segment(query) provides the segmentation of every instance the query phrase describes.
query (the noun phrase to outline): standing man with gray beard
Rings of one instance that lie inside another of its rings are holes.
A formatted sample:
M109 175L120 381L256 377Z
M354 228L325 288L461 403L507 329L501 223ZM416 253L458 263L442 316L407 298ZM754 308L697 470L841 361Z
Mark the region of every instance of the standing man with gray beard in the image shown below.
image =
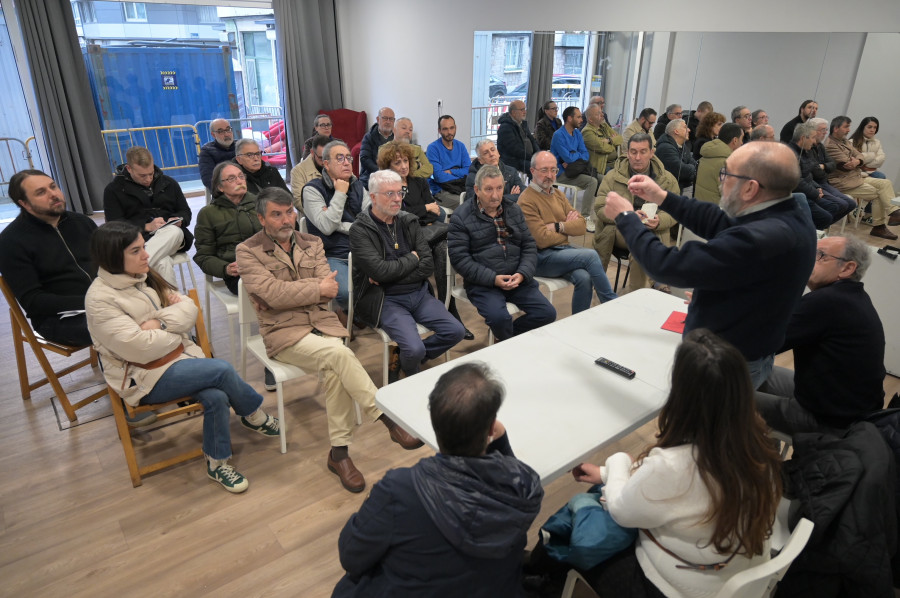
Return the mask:
M668 193L646 175L636 175L630 179L628 187L631 193L657 204L683 225L709 241L685 243L680 249L663 245L656 236L643 225L630 202L615 192L608 193L604 214L615 222L633 255L654 280L675 286L694 289L686 320L685 333L696 328L708 328L736 346L747 360L755 388L767 379L772 369L775 353L783 343L788 322L802 294L815 260L816 234L807 210L790 194L799 181L800 173L796 157L788 147L773 143L755 143L738 148L728 157L720 175L722 186L721 206Z

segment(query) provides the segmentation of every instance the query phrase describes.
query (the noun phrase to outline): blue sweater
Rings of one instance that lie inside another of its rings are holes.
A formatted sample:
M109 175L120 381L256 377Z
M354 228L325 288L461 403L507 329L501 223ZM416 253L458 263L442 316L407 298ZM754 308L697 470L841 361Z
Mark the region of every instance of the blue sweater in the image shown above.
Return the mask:
M670 193L660 207L689 229L707 239L709 243L687 242L680 248L664 246L652 231L646 228L635 213L618 215L616 223L633 255L651 277L658 282L695 289L686 320L685 333L697 328L707 328L734 344L749 362L776 353L783 343L788 323L798 303L814 264L816 244L815 229L804 206L794 199L787 199L765 209L742 217L730 218L716 204L685 198Z
M557 158L559 167L563 167L563 163L569 164L579 159L589 160L589 153L584 143L581 131L575 129L570 136L565 127L561 127L554 134L552 138L550 150L553 155Z
M458 179L463 179L467 176L471 161L466 146L458 140L454 140L452 150L447 150L440 137L439 138L427 146L426 156L434 167L433 178L429 180L432 193L437 195L442 189L438 183L444 183ZM443 171L450 170L451 175Z

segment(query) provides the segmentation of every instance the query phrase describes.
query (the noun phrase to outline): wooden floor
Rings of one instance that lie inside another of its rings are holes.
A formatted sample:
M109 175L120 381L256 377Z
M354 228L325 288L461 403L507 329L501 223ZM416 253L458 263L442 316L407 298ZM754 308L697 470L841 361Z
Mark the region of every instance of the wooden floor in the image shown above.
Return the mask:
M0 309L0 372L0 457L0 596L155 596L255 596L328 597L342 573L337 554L337 536L349 516L359 508L366 495L346 493L324 464L329 445L323 405L313 375L286 386L287 454L280 454L277 440L250 433L233 420L231 427L235 466L251 481L249 491L232 496L207 479L200 459L145 478L143 486L133 489L106 397L79 412L79 423L70 426L48 388L39 389L28 402L21 399L12 351L8 311ZM355 431L351 454L371 487L389 468L407 466L433 453L427 448L406 452L390 441L383 425L367 422ZM198 445L200 438L200 418L185 426L157 429L137 441L138 450L152 441L153 453ZM547 486L543 508L528 537L533 545L539 525L583 487L566 476ZM368 330L352 344L373 380L381 385L381 341ZM450 353L450 359L486 346L487 329L470 305L460 305L460 313L477 340L462 343ZM637 452L653 440L653 422L594 456L595 463L616 451ZM212 338L217 355L228 357L228 323L220 306L213 299ZM78 398L102 382L99 373L70 374L63 382ZM246 379L265 396L264 408L275 413L275 395L262 390L262 367L251 360ZM570 314L571 290L554 295L560 318ZM884 384L889 396L900 389L900 381L889 376ZM27 349L32 377L40 370ZM204 200L195 198L190 201L196 215ZM790 355L778 357L778 364L791 365ZM858 233L869 241L868 228L861 226ZM195 268L202 296L202 274Z

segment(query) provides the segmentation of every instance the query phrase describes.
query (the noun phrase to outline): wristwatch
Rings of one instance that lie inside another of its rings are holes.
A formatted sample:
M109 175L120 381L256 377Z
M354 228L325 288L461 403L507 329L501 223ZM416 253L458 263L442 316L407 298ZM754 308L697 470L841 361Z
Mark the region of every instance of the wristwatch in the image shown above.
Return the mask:
M554 223L555 227L555 232L559 233L560 231L560 225L559 221Z
M164 320L158 320L160 324L160 329L165 331L166 329L167 331L167 326Z

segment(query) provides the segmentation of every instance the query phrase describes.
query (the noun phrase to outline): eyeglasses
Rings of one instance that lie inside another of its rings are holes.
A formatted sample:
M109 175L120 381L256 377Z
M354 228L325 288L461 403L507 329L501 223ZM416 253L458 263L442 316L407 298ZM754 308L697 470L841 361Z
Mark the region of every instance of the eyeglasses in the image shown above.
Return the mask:
M225 133L232 132L232 127L228 126L229 127L218 129L213 131L213 133L217 134L221 134Z
M816 252L816 261L819 262L824 261L828 258L830 258L841 261L851 261L845 258L828 254L821 250L817 249Z
M558 107L557 106L553 106L546 109L548 111L558 111Z
M352 164L354 160L350 154L343 154L332 157L332 159L340 164L349 163L347 164ZM327 160L331 162L331 159Z
M251 152L240 154L240 156L245 157L258 159L262 157L262 153L263 152L260 151L256 152Z
M405 198L407 194L407 189L401 189L400 191L374 192L370 192L370 195L381 195L387 197L390 201L398 198L401 200Z
M323 154L321 153L315 153L314 151L314 155L317 160L322 161L323 159Z
M742 119L747 119L752 117L752 113L746 113L748 114L743 114L738 117Z
M222 182L232 184L238 181L244 181L246 178L244 174L240 174L236 175L233 175L229 177L222 179Z
M765 189L764 185L756 179L754 178L743 175L735 174L727 172L725 168L722 168L719 172L719 181L724 182L726 177L731 177L749 181L756 181L760 189Z
M331 128L333 127L333 123L327 122L329 123L320 123L317 125L315 126L320 127L327 128Z
M554 168L546 168L534 169L535 172L542 175L557 174L559 173L559 166Z
M395 117L377 117L380 119L387 122L393 122L395 121Z
M669 113L676 117L679 118L683 116L683 111L680 111L676 112Z

